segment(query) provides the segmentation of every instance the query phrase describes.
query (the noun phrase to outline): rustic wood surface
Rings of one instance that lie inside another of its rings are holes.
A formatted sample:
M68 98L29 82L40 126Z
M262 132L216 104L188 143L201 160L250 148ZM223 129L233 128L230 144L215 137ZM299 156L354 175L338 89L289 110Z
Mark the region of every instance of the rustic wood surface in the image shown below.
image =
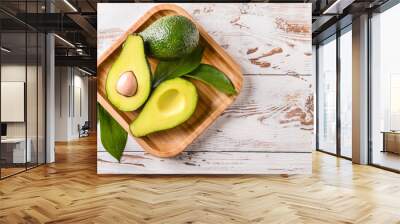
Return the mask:
M185 151L175 157L169 159L156 157L144 152L125 152L121 161L119 162L115 159L107 152L98 152L97 172L101 174L159 174L252 174L310 174L311 170L311 159L312 153L268 153L246 152L189 152Z
M109 224L118 223L163 224L167 223L178 224L222 223L237 224L259 223L278 224L315 224L319 223L330 224L345 223L398 224L400 220L400 180L399 175L373 167L354 164L350 161L318 152L313 153L313 175L307 175L150 175L96 175L96 137L81 138L79 141L56 145L56 163L44 165L4 180L0 181L0 224L29 223L100 223Z
M230 55L236 59L245 72L242 90L236 101L231 105L201 137L185 150L191 157L185 155L172 159L160 159L144 153L139 145L130 137L120 166L106 154L99 139L98 152L98 173L181 173L185 163L190 163L190 158L196 158L196 166L190 166L188 173L277 173L274 167L278 164L279 173L311 172L305 161L311 162L309 156L314 146L313 141L314 85L310 67L311 61L311 32L304 27L311 24L310 4L212 4L178 4L189 12ZM98 11L99 52L100 54L129 27L154 4L99 4ZM218 155L232 154L240 168L230 172L232 164L225 162L230 159ZM132 165L132 155L143 155L146 159L139 162L145 166ZM264 27L275 23L274 30L267 31L272 35L265 34ZM263 159L252 162L248 159L256 157ZM159 169L149 168L150 163ZM242 25L251 26L250 31ZM279 164L274 161L286 161ZM292 24L303 24L298 26ZM279 9L284 9L279 13Z

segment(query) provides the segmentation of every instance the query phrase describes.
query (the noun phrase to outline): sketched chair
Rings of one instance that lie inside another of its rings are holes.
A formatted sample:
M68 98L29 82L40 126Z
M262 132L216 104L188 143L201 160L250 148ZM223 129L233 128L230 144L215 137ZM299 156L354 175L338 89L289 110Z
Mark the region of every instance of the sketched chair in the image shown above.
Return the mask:
M80 128L80 125L78 125L79 138L83 137L87 137L89 134L90 124L89 126L89 121L85 121L85 122Z

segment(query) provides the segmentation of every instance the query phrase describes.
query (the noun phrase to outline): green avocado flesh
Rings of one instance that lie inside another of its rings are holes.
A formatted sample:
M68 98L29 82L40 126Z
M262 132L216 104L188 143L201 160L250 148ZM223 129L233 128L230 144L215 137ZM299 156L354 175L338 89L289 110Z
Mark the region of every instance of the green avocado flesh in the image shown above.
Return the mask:
M183 16L173 15L175 16L166 16L159 19L153 23L142 32L140 34L143 38L146 44L147 50L149 51L150 55L156 58L164 60L170 60L180 58L185 56L189 54L198 46L199 40L199 32L197 29L195 24L187 18Z
M196 88L191 82L181 78L175 78L163 82L156 88L138 116L130 125L130 131L134 136L139 137L147 135L151 133L175 127L189 119L194 112L195 111L198 99Z
M106 82L106 93L110 102L121 111L131 111L135 110L145 103L149 95L151 88L151 72L148 65L145 53L143 39L137 35L129 35L126 40L123 46L120 54L112 66L108 74ZM127 96L120 94L117 90L117 84L121 76L124 72L132 72L136 78L137 84L137 88L136 93L132 96Z

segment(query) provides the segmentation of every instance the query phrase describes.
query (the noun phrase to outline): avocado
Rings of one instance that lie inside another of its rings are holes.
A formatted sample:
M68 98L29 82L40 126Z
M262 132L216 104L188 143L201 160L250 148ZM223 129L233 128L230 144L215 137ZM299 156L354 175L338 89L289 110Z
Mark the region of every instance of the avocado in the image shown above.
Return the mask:
M108 73L106 81L106 93L109 100L115 107L122 111L131 111L135 110L145 103L149 95L151 88L151 72L146 59L143 38L137 35L129 35L126 40L118 57L115 61Z
M198 46L199 40L199 32L194 23L189 19L183 16L175 15L171 16L166 16L161 18L157 20L144 30L143 32L139 33L143 38L146 44L147 49L149 54L153 57L163 60L171 60L183 57L191 53Z
M175 78L163 82L156 88L138 116L130 125L130 131L134 136L139 137L147 135L151 133L175 127L189 119L194 112L195 111L198 99L196 88L191 82L181 78Z

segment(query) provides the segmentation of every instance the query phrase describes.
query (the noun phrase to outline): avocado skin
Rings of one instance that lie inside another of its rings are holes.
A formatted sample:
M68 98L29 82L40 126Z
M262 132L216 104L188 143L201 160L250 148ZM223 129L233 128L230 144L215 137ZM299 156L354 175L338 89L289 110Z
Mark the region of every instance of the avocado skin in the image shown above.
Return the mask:
M145 42L148 53L153 57L163 60L171 60L183 57L189 54L198 46L199 40L199 32L196 27L195 24L186 17L177 15L171 16L166 16L159 19L146 28L143 32L139 33L143 38Z

